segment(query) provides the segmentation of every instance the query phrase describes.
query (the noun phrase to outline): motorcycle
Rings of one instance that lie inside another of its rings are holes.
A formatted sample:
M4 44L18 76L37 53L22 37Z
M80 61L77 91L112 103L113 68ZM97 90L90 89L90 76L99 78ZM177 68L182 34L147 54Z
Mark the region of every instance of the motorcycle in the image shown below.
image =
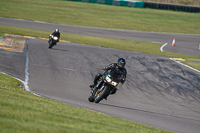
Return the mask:
M117 89L118 88L116 88L120 81L118 77L116 77L113 75L107 72L105 72L100 78L97 83L97 84L91 92L88 98L89 101L92 102L99 103L101 100L106 99L109 94L113 94L116 93ZM95 89L96 86L96 91L94 91Z
M58 37L51 34L50 35L49 39L50 37L49 42L49 48L52 48L55 44L56 46L56 44L58 41Z

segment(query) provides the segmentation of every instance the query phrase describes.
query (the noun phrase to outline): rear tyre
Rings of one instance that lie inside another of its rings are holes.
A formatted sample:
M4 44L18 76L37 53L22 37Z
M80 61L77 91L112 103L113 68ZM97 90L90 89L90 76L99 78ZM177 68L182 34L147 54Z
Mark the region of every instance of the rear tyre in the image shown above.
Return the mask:
M94 102L97 103L99 103L103 98L107 96L109 90L108 86L105 86L103 90L101 92L100 91L98 95L97 93L97 95Z
M115 94L117 90L116 89L115 87L110 93L111 94Z

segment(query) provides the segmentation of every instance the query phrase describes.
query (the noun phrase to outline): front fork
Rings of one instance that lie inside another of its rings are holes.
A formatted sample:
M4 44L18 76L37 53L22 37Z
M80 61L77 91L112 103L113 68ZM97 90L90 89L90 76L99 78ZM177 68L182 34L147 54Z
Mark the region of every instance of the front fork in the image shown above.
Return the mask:
M98 91L99 93L101 89L102 91L102 89L104 85L104 84L103 80L100 80L94 88L92 93L95 97L97 91L100 86L102 86L100 90ZM102 85L102 83L103 83L103 84Z
M104 82L101 86L101 87L97 93L101 92L103 90L104 86L105 83Z

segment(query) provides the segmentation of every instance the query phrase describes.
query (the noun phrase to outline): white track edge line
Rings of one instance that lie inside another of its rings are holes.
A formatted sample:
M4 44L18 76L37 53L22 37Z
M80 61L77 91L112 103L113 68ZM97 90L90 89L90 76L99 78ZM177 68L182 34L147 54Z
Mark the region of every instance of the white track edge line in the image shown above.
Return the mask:
M174 61L179 64L191 69L199 73L200 73L200 71L185 64L184 64L179 61L175 60L172 58L169 59L173 61Z
M163 44L160 48L160 51L163 52L163 48L169 43L167 43Z

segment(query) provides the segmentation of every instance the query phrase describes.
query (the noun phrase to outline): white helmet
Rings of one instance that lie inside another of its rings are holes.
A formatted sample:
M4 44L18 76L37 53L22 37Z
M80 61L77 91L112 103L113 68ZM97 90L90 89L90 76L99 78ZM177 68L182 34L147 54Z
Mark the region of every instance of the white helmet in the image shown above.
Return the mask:
M55 32L59 32L59 29L56 29Z

